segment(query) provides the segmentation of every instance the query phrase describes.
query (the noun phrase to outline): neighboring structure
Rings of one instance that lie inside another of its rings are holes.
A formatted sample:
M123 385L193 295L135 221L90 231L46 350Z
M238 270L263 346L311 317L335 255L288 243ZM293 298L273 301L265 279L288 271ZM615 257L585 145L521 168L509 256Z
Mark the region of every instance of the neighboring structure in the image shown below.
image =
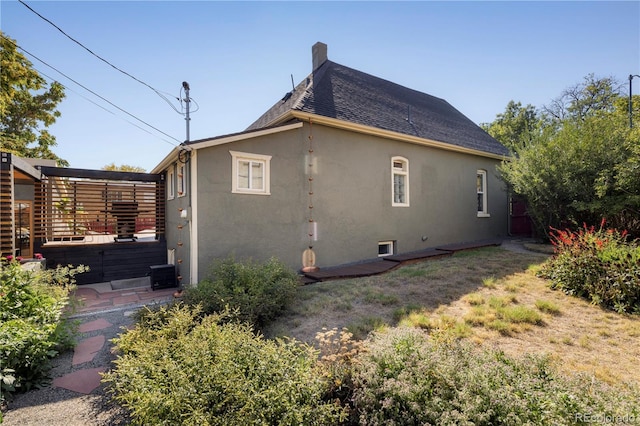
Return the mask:
M185 143L171 152L152 172L166 174L167 188L166 234L170 260L176 262L183 283L194 283L206 276L208 267L214 260L232 255L262 260L275 256L297 270L307 261L321 268L425 249L432 246L506 236L508 229L508 195L496 172L496 166L509 155L508 150L444 100L401 86L327 60L327 45L318 42L313 48L313 72L243 132Z
M19 256L29 258L33 256L33 220L34 184L41 181L42 173L34 166L43 164L50 165L55 165L55 161L49 160L42 160L24 159L7 152L0 152L0 256Z
M167 252L164 231L165 182L163 175L64 168L55 167L55 160L25 159L6 152L0 152L0 256L12 256L26 259L43 256L48 267L71 264L89 266L90 271L76 277L78 284L101 282L147 276L150 272L150 266L166 263Z

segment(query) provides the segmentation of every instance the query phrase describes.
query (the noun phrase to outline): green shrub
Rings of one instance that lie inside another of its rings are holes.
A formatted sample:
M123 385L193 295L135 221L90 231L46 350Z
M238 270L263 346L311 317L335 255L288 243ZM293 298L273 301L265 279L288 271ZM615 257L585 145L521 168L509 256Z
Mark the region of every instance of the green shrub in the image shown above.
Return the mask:
M424 332L409 328L398 328L374 334L361 356L354 376L354 404L358 411L360 424L375 425L457 424L482 425L549 424L563 425L589 423L589 419L602 418L622 418L634 421L640 418L640 406L636 403L640 397L640 388L629 386L613 388L587 377L567 378L556 373L547 358L531 357L512 359L498 351L482 350L460 342L440 344L430 340Z
M627 312L640 313L640 248L636 241L627 242L626 233L611 229L604 229L604 220L599 228L585 226L577 232L566 230L553 230L551 237L557 253L542 267L538 275L551 280L551 287L572 295L585 298L596 304L613 309L620 313Z
M18 261L7 261L1 260L0 265L0 361L2 380L0 386L2 393L0 400L5 398L5 394L21 390L25 391L35 386L39 386L47 381L47 376L50 366L48 361L60 351L73 346L73 330L70 329L71 323L64 321L64 308L69 304L69 295L74 283L73 276L86 270L83 266L76 268L66 267L36 272L23 270Z
M103 376L114 399L130 410L134 424L228 425L308 425L338 424L345 415L340 405L321 401L328 385L319 372L317 353L308 346L298 345L295 341L267 340L253 334L250 325L225 320L225 313L202 317L199 308L180 304L147 313L145 321L113 340L120 353L115 362L115 368Z
M231 257L215 263L212 268L208 277L193 287L187 287L183 297L185 303L191 305L200 305L205 314L221 312L227 307L238 310L238 319L242 322L248 322L260 328L279 314L292 299L299 283L296 273L274 258L262 264L251 261L237 262Z

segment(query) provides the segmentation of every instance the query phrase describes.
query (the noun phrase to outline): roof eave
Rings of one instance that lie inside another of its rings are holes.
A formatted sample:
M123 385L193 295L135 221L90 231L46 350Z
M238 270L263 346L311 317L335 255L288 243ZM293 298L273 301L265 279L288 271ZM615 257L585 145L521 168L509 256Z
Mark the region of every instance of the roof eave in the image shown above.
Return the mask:
M234 142L287 131L299 128L303 126L302 122L297 122L287 125L281 125L277 127L272 127L235 134L227 136L212 138L190 143L187 145L181 145L175 148L153 169L151 173L160 173L177 160L178 156L180 150L196 150Z
M170 165L177 160L178 154L180 147L174 147L170 153L165 156L161 162L151 170L151 174L157 174L161 173Z
M302 127L303 123L298 122L287 125L283 125L276 127L263 128L262 130L257 130L241 133L219 138L215 138L194 143L189 145L190 148L199 149L220 145L267 135L284 132Z
M505 160L510 159L508 155L495 154L490 152L463 147L457 145L414 136L392 131L364 125L310 113L296 110L290 110L276 119L269 125L273 125L291 118L295 118L305 122L310 120L314 123L326 125L332 127L386 138L451 151L501 160Z
M27 177L37 180L41 180L42 176L41 172L35 167L17 155L10 152L6 152L2 151L2 162L7 163L11 165L16 169L20 171Z

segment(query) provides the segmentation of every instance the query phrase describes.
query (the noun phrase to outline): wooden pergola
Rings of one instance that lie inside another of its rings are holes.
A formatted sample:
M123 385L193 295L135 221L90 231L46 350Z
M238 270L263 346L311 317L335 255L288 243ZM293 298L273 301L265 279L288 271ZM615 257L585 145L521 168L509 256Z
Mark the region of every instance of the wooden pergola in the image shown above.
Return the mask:
M0 249L3 256L33 257L37 253L46 259L47 267L72 264L89 266L90 271L76 277L79 284L147 276L151 265L165 264L167 257L165 235L165 175L155 174L64 168L49 166L32 166L26 161L14 155L3 152L0 173L1 204L0 209Z
M157 240L164 236L164 180L162 175L153 174L49 167L40 167L43 176L35 186L35 210L36 214L34 219L35 237L43 243L74 241L102 235L113 236L113 241L135 240L138 233L145 231L153 231Z

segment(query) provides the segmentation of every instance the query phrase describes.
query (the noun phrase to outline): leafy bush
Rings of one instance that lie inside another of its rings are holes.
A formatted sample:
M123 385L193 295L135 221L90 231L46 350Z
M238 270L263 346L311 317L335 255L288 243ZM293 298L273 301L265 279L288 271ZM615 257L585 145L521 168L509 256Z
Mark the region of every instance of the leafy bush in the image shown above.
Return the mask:
M456 424L482 425L525 424L586 424L597 418L616 418L634 421L640 418L640 406L636 403L640 397L640 389L630 386L614 388L586 377L566 378L556 373L547 358L527 357L521 360L509 358L501 352L486 350L482 351L461 342L441 344L429 339L425 333L417 329L397 328L374 335L359 359L354 377L355 388L354 403L359 415L360 424L375 425Z
M294 425L309 424L338 424L345 415L339 404L322 402L322 397L326 390L326 381L322 379L316 363L317 353L307 346L298 345L295 341L267 340L252 333L250 325L225 320L226 312L202 317L199 308L178 304L171 307L165 307L144 316L144 322L113 340L120 354L115 361L115 368L103 376L115 400L130 410L134 423L139 424L227 425L266 424Z
M237 262L230 257L214 264L208 277L193 287L188 287L185 291L183 298L184 302L190 305L201 305L205 314L224 311L226 307L237 309L240 322L248 322L259 328L263 326L278 315L295 294L299 281L296 273L274 258L262 264L251 261Z
M626 229L635 237L640 237L640 180L638 176L640 161L640 133L638 128L629 128L628 102L610 78L598 79L591 75L585 77L584 82L566 90L536 117L531 117L531 111L514 104L510 105L504 115L489 126L491 134L514 149L515 155L499 167L502 177L513 191L527 200L527 210L533 221L539 236L546 236L549 226L560 227L566 224L596 223L599 218L606 217L620 229ZM527 128L525 124L536 124Z
M72 325L64 320L64 308L69 304L69 295L74 283L73 276L86 270L83 266L76 268L66 267L36 272L23 270L18 261L3 261L0 264L0 366L2 400L6 394L21 390L28 390L45 382L50 366L48 361L60 351L73 346L73 332L68 328Z
M599 228L585 226L577 231L553 229L550 235L556 251L555 255L545 263L538 275L550 279L552 288L561 290L569 294L589 299L595 304L611 308L620 313L627 312L640 313L640 248L636 241L628 242L626 233L604 228L605 223L603 220Z

